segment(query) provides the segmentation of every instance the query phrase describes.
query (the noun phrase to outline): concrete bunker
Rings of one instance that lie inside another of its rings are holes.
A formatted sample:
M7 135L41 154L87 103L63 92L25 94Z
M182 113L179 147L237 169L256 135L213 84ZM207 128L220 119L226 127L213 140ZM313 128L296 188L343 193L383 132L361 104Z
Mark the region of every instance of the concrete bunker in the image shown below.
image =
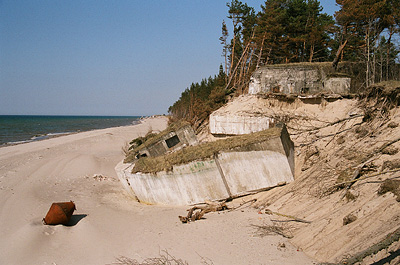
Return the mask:
M131 162L136 159L140 159L142 157L154 157L162 155L169 152L173 152L178 150L186 146L194 145L198 143L196 136L191 126L186 122L181 122L173 126L149 139L146 140L135 146L131 146L127 159Z
M116 168L117 174L125 189L137 198L141 202L153 204L184 205L199 203L209 200L218 200L242 195L259 190L273 187L281 184L290 182L294 180L294 146L285 127L282 126L252 134L232 137L216 141L183 148L177 151L154 157L143 157L130 164L120 163Z
M329 63L294 63L296 64L274 65L270 65L264 66L254 71L250 79L248 97L254 96L274 98L283 102L287 102L299 100L306 104L320 104L324 101L332 101L350 93L351 78L346 74L335 72ZM228 110L225 106L211 113L209 121L210 131L213 135L241 135L268 129L275 126L276 121L273 114L257 106L252 106L248 109Z
M273 65L267 65L260 68L255 71L250 79L249 88L249 94L277 93L290 94L312 94L321 93L348 94L350 91L351 78L347 75L342 73L337 73L324 63L295 63L297 64Z
M168 148L171 148L175 146L180 143L180 140L177 135L175 135L165 140L166 143Z

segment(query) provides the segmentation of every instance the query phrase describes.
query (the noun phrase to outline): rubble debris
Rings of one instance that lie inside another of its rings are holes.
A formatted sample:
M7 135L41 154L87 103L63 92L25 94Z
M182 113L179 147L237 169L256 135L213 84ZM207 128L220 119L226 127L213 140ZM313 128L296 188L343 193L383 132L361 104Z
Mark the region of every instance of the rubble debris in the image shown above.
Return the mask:
M400 168L400 159L395 159L393 160L388 160L384 161L384 162L382 166L382 171L384 171L386 169L391 169L389 170L393 169Z
M278 248L286 248L286 247L285 243L282 242L278 244Z
M389 123L387 125L388 128L395 128L399 126L400 125L396 122L393 121Z
M67 225L70 220L73 213L76 208L76 207L73 201L69 201L71 202L65 202L53 203L50 208L45 218L42 220L45 225L56 225L60 224Z
M359 195L359 192L358 192L354 190L350 189L348 190L347 190L345 194L345 198L346 198L348 202L351 201L352 201L356 200Z
M351 223L357 220L357 216L354 216L356 215L349 213L351 214L349 214L343 218L343 225L346 225Z
M108 179L108 177L106 176L104 176L100 174L95 174L93 175L93 179L94 179L98 181L103 181Z
M400 201L400 180L389 179L385 179L387 180L383 181L378 190L378 195L382 195L388 192L392 192L396 197L396 199L399 203Z
M345 141L345 137L343 136L339 136L336 141L337 144L340 145L344 143Z
M393 146L389 146L387 147L382 150L382 154L393 155L397 154L399 151L399 149Z

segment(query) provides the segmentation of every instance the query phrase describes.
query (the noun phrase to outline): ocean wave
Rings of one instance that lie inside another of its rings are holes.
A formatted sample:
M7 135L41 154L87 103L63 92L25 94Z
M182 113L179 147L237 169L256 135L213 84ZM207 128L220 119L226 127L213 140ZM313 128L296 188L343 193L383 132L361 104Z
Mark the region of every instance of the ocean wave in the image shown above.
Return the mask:
M21 144L25 143L32 142L32 140L23 140L21 141L16 141L4 143L3 145L7 146L8 145L14 145Z
M39 141L52 138L55 137L63 136L71 134L73 134L73 132L62 132L58 133L51 133L40 135L36 135L27 140L12 141L1 144L0 146L16 145L21 144L37 141Z
M59 132L55 133L49 133L42 135L33 136L31 139L31 141L38 141L47 139L55 137L67 135L72 134L72 132Z
M54 136L59 136L72 134L74 132L60 132L58 133L49 133L46 135L51 137Z

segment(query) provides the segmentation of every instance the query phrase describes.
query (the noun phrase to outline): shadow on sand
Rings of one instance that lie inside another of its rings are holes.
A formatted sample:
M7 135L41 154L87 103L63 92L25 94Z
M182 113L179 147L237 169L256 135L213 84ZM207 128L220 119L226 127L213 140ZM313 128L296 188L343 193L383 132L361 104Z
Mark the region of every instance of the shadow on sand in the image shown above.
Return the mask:
M87 214L76 214L72 215L69 221L65 226L69 226L68 227L77 225L81 220L87 216Z

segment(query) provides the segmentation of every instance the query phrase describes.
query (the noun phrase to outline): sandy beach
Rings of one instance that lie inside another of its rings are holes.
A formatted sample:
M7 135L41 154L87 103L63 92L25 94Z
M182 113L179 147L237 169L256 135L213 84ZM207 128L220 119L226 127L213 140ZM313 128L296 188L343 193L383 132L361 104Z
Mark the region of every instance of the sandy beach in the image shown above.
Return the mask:
M112 264L117 262L117 258L122 256L142 261L146 258L158 257L166 251L173 256L193 264L316 264L300 250L294 247L285 238L275 235L257 236L255 226L263 224L265 216L257 213L256 209L248 207L236 211L207 214L203 220L188 224L181 224L177 215L185 215L187 207L156 206L139 204L124 191L117 178L114 168L124 157L123 148L129 141L150 131L160 131L167 126L167 117L147 118L137 125L84 132L41 141L0 148L0 264ZM73 225L69 226L58 225L52 226L43 225L42 220L53 202L60 202L73 200L77 208L73 217ZM250 199L241 197L236 203Z

